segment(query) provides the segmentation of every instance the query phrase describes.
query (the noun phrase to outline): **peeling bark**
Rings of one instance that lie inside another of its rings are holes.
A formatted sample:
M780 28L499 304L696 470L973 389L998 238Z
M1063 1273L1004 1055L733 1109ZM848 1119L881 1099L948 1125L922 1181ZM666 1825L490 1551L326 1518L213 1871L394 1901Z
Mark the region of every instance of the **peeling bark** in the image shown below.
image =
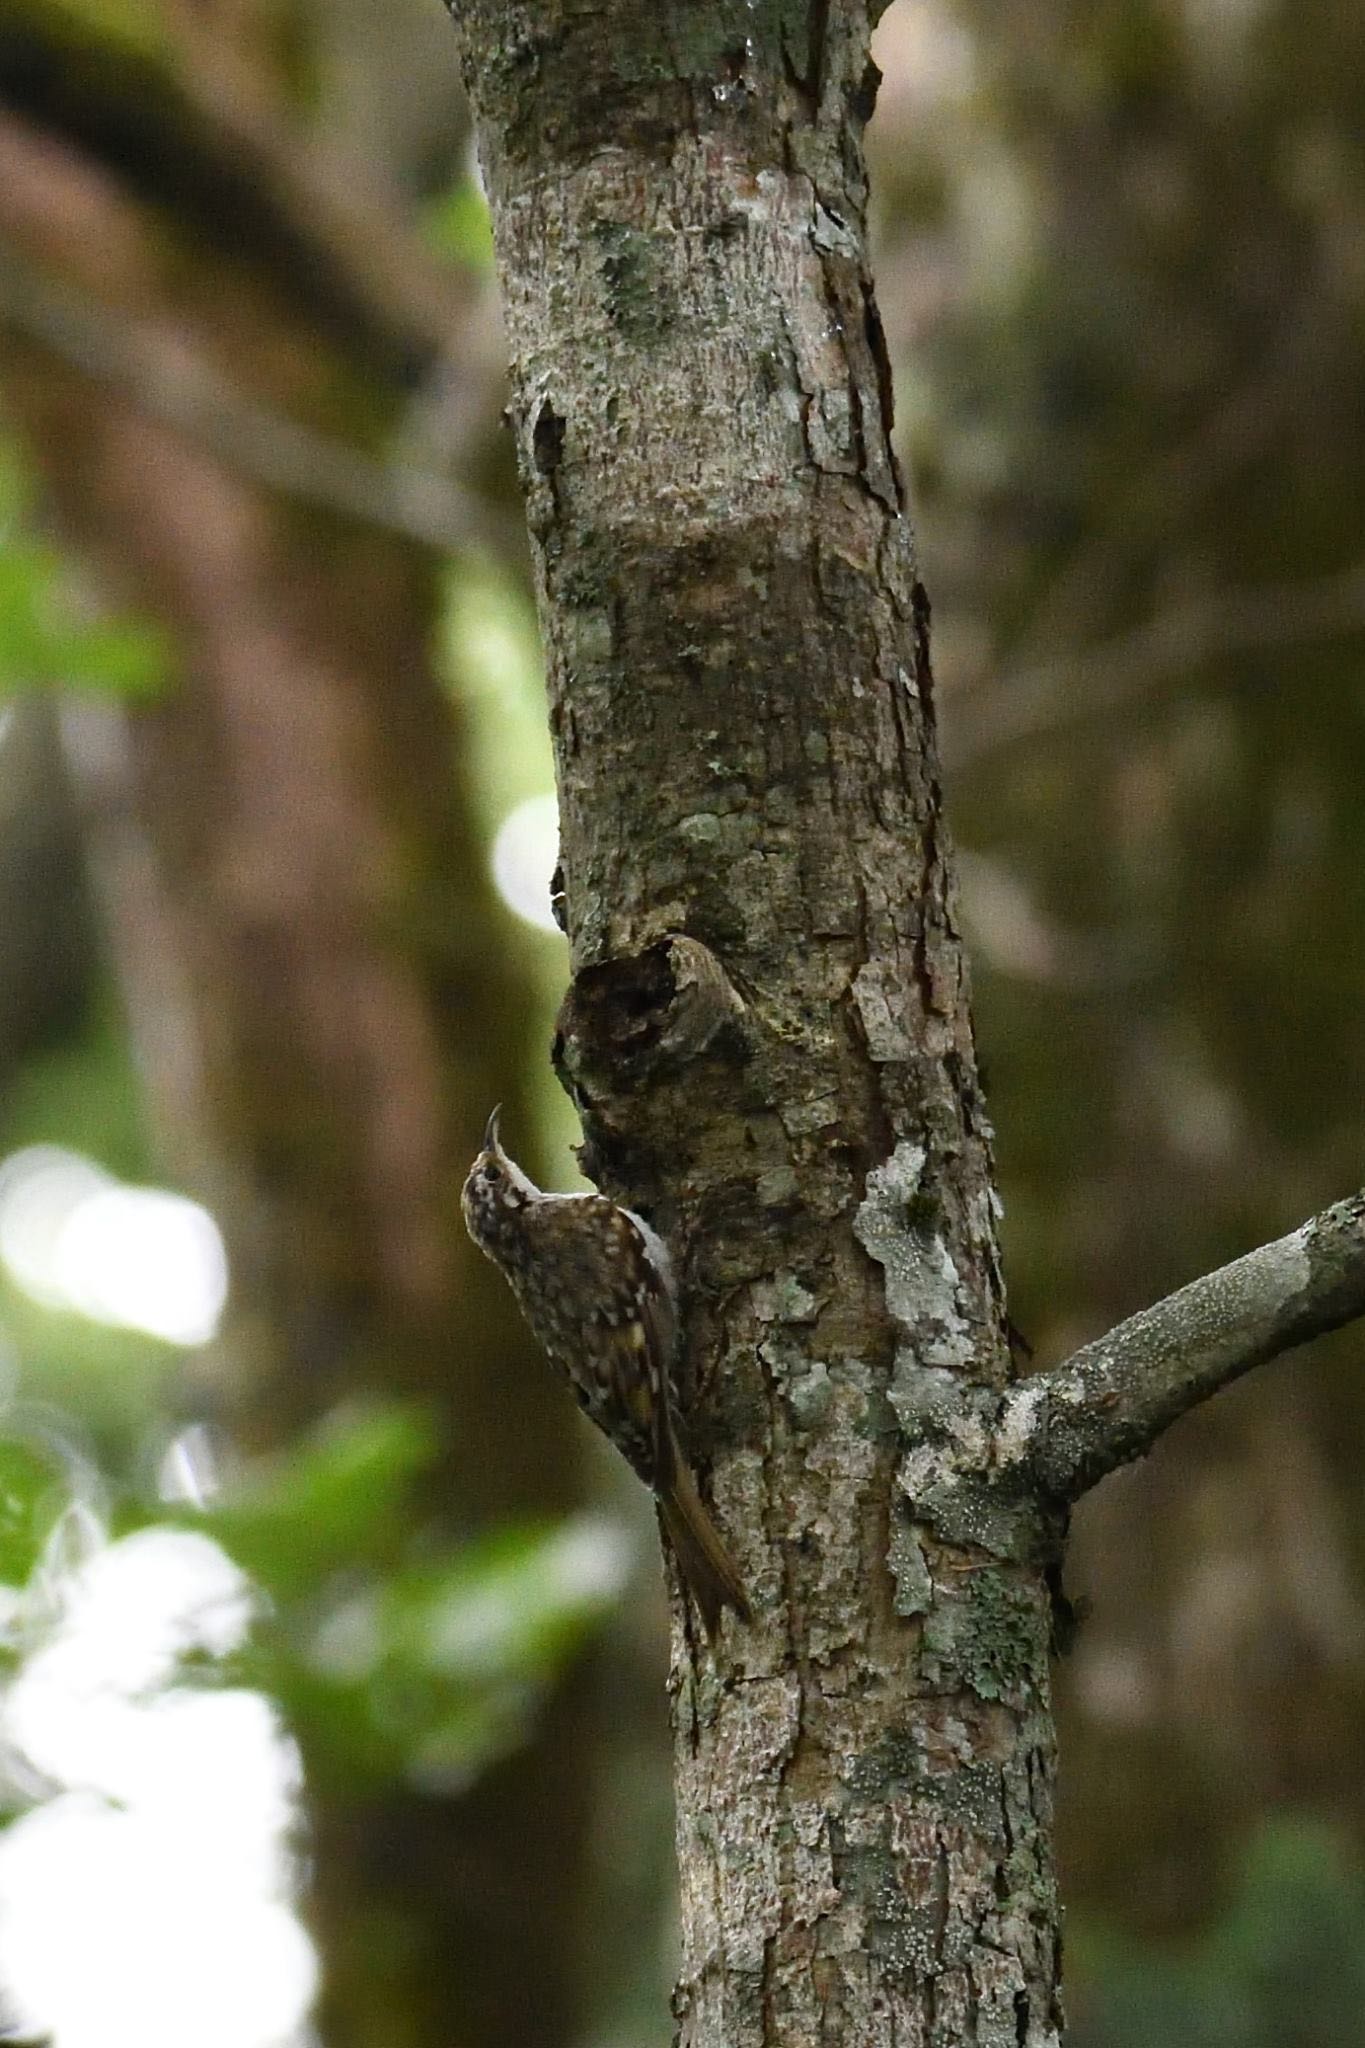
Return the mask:
M677 1611L672 1674L685 1946L676 2009L687 2044L946 2042L1041 2048L1058 2036L1047 1659L1057 1526L1027 1499L1000 1498L957 1416L963 1391L999 1394L1009 1375L991 1173L938 784L925 600L890 439L889 380L865 253L861 128L873 91L865 8L469 6L456 9L494 221L512 359L513 405L548 659L573 976L556 1049L603 1186L648 1211L682 1255L688 1313L685 1405L693 1448L756 1602L756 1627L727 1631L714 1666Z

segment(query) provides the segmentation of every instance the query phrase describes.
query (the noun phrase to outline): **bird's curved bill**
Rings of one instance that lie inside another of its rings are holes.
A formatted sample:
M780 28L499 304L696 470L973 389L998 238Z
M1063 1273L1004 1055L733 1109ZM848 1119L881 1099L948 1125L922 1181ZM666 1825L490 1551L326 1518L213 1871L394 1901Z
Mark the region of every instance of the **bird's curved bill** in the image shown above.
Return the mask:
M501 1105L497 1105L488 1119L484 1141L484 1151L490 1151L500 1149L498 1127Z

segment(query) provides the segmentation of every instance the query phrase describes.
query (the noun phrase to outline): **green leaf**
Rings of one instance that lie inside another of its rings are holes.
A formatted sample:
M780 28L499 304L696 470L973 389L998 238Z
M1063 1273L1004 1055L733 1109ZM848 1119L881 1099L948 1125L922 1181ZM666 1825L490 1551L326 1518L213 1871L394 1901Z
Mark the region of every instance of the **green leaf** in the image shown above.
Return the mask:
M51 617L51 592L57 569L56 560L46 548L14 532L9 532L0 548L0 677L9 688L44 678L48 670L53 633Z
M19 464L0 442L0 695L34 686L68 686L143 699L163 691L172 675L171 644L166 633L146 620L112 617L82 618L66 587L67 573L61 555L25 528L25 490Z
M469 1544L445 1567L396 1581L388 1590L387 1630L394 1649L452 1680L474 1683L493 1679L539 1681L552 1674L593 1623L609 1608L620 1586L621 1560L611 1528L582 1521L552 1526L536 1525L505 1528Z
M485 199L473 177L465 177L426 208L423 218L426 239L436 252L481 275L491 275L494 267L494 250L490 213Z
M32 1445L13 1436L0 1438L0 1582L17 1588L27 1582L42 1552L47 1539L66 1505L67 1493L50 1460Z
M390 1561L407 1524L406 1505L415 1478L432 1463L437 1446L431 1421L416 1407L393 1404L340 1410L289 1453L258 1464L232 1497L194 1517L276 1600L289 1601L315 1592L330 1574Z
M338 1583L335 1598L316 1615L278 1613L258 1632L245 1661L235 1660L220 1676L274 1693L301 1740L310 1778L334 1783L353 1797L357 1783L401 1775L427 1785L455 1789L523 1741L548 1686L607 1610L619 1587L622 1559L611 1530L579 1522L502 1530L442 1560Z
M1197 2048L1329 2048L1359 2039L1359 2016L1365 2004L1365 1886L1346 1837L1321 1823L1290 1815L1264 1821L1247 1846L1221 1916L1205 1931L1182 1943L1141 1942L1114 1927L1075 1925L1073 1986L1083 2015L1073 2034L1087 2048L1147 2048L1158 2042Z
M152 622L126 619L93 624L72 632L61 649L60 673L50 675L47 679L128 699L153 699L164 692L172 677L172 652L169 636Z

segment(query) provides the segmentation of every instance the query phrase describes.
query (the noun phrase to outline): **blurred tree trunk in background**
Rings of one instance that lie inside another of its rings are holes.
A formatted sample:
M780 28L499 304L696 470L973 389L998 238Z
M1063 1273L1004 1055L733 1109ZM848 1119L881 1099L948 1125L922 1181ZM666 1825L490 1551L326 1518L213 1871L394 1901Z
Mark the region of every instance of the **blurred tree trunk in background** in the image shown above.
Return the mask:
M281 1447L350 1395L418 1397L438 1414L443 1450L427 1508L457 1532L577 1499L577 1438L545 1387L505 1292L459 1227L458 1186L490 1106L523 1086L533 995L493 898L461 771L459 725L433 667L439 560L430 545L326 506L334 470L365 476L417 374L432 374L460 327L461 299L340 161L319 169L291 129L278 18L173 12L155 63L117 43L77 42L66 11L35 6L0 23L0 230L9 296L24 315L7 338L1 398L32 452L62 529L107 595L165 621L177 650L175 687L152 707L73 710L72 754L154 1126L168 1168L212 1206L230 1247L233 1314L213 1360L212 1402L248 1449ZM575 1898L585 1816L582 1770L565 1703L540 1739L465 1795L410 1789L351 1803L333 1787L311 1804L312 1921L324 1954L322 2026L330 2048L556 2047L575 2032ZM268 479L306 426L298 489L284 496Z
M0 796L0 1084L2 1090L29 1049L66 1028L80 1015L96 975L97 920L88 889L79 825L59 741L53 705L35 700L9 708L4 740L16 765Z

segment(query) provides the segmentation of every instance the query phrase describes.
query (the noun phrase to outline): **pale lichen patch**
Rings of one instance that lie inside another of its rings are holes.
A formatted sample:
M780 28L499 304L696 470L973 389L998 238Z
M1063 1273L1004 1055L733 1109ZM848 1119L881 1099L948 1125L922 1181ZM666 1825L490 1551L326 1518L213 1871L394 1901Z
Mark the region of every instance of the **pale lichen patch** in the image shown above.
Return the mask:
M780 1270L769 1278L756 1282L752 1291L753 1312L762 1320L796 1324L810 1323L816 1319L821 1305L819 1300L791 1270Z
M855 1233L871 1257L884 1267L887 1310L912 1343L916 1361L930 1367L963 1368L971 1361L971 1332L960 1306L961 1285L958 1271L941 1235L922 1219L933 1212L922 1189L926 1153L920 1144L901 1139L889 1160L868 1174L865 1197L854 1220Z
M1025 1465L1029 1459L1046 1423L1048 1400L1047 1388L1038 1380L1023 1382L1009 1389L1002 1402L994 1440L994 1452L997 1465L1003 1469Z
M881 1064L909 1059L916 1049L903 988L897 979L890 978L884 963L867 963L859 971L852 982L852 995L857 1006L871 1059Z
M827 1365L821 1360L801 1360L799 1368L789 1374L787 1393L794 1420L802 1429L813 1430L819 1426L828 1411L833 1390Z
M795 1137L830 1128L839 1121L840 1109L838 1097L833 1094L825 1094L811 1100L793 1103L782 1108L780 1112L782 1122L789 1135Z
M960 1404L960 1387L956 1377L943 1366L921 1364L909 1348L898 1350L888 1398L907 1437L919 1437L928 1429L947 1430Z
M682 819L677 826L678 834L691 844L710 844L718 842L722 835L722 820L713 812L696 812Z
M888 1562L895 1585L893 1604L896 1613L905 1618L928 1613L932 1598L933 1583L918 1534L910 1520L898 1518L893 1525L888 1550Z

